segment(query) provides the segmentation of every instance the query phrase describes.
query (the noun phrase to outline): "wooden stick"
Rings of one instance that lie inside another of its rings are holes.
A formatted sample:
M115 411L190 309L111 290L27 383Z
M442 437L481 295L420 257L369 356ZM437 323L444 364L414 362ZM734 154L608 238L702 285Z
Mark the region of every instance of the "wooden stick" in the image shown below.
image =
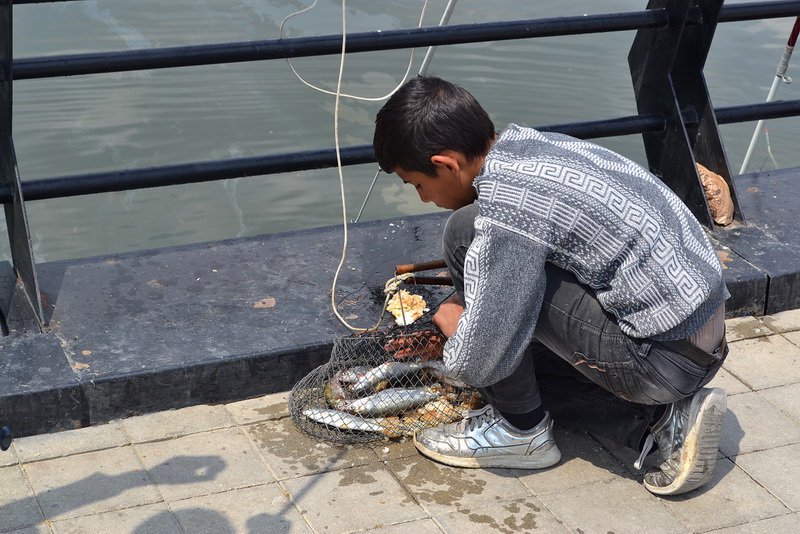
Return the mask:
M434 285L449 286L454 285L450 276L417 277L415 276L407 279L404 282L411 285L415 284L420 285Z
M447 268L446 264L444 260L436 260L432 261L412 264L398 265L395 266L396 275L428 270Z

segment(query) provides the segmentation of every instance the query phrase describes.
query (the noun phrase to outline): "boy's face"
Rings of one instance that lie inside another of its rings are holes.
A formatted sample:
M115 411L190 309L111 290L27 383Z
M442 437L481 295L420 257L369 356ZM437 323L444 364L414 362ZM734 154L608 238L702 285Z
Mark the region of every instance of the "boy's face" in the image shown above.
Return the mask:
M460 182L451 179L447 173L437 172L435 178L420 172L408 171L398 168L394 172L406 183L414 186L422 202L433 202L437 207L455 210L472 203L475 198L475 192L471 185L467 188L461 187Z
M436 175L432 176L416 171L407 171L401 168L395 168L396 174L406 183L414 186L422 202L432 202L440 208L455 210L470 204L476 199L476 193L472 185L480 165L469 164L461 157L454 158L449 155L434 156L433 160L436 170Z

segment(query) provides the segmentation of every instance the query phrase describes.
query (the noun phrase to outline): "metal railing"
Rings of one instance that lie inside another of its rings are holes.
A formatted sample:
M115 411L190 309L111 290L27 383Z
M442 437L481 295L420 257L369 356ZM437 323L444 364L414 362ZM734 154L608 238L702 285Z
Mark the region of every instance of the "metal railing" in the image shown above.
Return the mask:
M353 33L347 35L346 53L351 53L554 36L629 31L638 32L628 58L631 69L639 114L634 116L538 127L587 139L642 133L650 169L678 193L701 222L712 230L714 226L694 163L698 162L716 170L732 187L736 219L742 220L717 125L800 115L800 100L761 103L712 109L702 71L717 23L800 16L800 1L753 2L722 7L723 0L651 0L644 11ZM38 200L326 168L338 165L334 148L46 178L21 182L15 160L11 127L13 81L18 80L291 58L337 54L341 53L342 35L329 35L207 45L12 59L13 4L47 3L34 0L0 0L0 200L5 206L14 269L20 281L18 290L28 297L31 319L42 329L42 313L24 201ZM341 148L341 165L355 165L375 161L370 144Z

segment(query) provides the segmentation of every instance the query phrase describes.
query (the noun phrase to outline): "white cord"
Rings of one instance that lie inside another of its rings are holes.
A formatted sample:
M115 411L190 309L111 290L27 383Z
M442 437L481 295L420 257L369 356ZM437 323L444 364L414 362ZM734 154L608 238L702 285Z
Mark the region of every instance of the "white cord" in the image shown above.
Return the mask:
M341 257L333 278L331 289L331 306L334 313L343 325L352 331L368 331L378 329L383 319L391 295L398 290L399 283L410 275L395 276L387 281L384 288L385 298L380 316L377 323L369 328L360 328L350 325L341 315L338 311L336 303L336 285L346 258L348 242L348 225L343 171L341 159L339 127L339 110L341 97L365 101L379 101L387 99L405 83L413 63L414 49L412 49L408 65L402 80L388 95L373 98L350 95L341 93L346 45L346 0L342 0L342 42L336 92L328 91L310 84L301 77L287 57L288 65L299 81L311 88L323 93L335 96L334 117L334 136L343 220L343 240ZM295 16L309 11L316 6L318 0L314 0L311 6L291 14L282 20L279 30L279 38L283 38L283 28L286 21ZM429 0L425 0L417 27L421 27Z
M296 70L290 60L286 58L287 64L299 81L310 88L322 93L334 96L340 96L356 100L372 102L386 100L396 92L406 81L411 70L413 63L415 49L412 47L408 64L405 72L400 82L388 94L378 97L366 97L341 93L338 87L336 92L330 91L314 85L304 79ZM279 39L283 38L283 29L287 20L295 16L309 11L316 6L318 0L314 0L312 5L302 10L293 13L284 18L281 23L279 29ZM422 27L423 20L425 15L429 0L425 0L417 27Z

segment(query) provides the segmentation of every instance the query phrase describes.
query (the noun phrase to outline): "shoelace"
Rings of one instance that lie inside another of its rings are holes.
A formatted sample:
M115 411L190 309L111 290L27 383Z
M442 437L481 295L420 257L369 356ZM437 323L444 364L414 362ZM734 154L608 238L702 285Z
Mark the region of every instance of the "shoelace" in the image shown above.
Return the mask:
M650 452L654 443L654 437L652 433L649 433L646 439L641 452L638 458L634 464L633 464L635 469L640 470L646 457Z
M488 421L496 419L494 411L491 405L488 405L478 410L474 410L468 411L461 423L461 431L464 432L470 431Z

